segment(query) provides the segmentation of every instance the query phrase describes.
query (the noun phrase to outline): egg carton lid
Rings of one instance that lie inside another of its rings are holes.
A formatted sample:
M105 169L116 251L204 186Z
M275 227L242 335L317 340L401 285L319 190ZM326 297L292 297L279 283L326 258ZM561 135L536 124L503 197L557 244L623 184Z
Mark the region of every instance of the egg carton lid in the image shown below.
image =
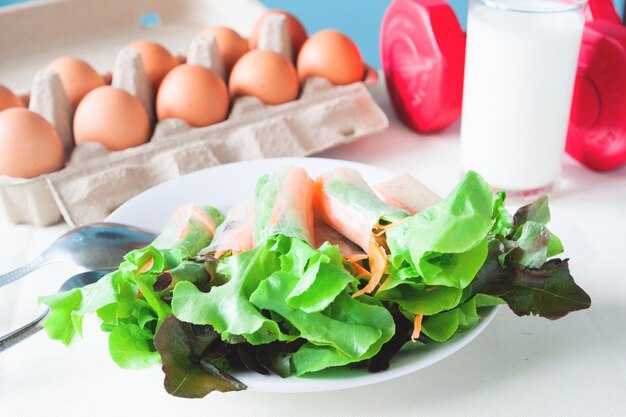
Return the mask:
M0 177L0 216L14 223L30 223L43 226L55 223L62 217L71 225L81 225L101 220L130 198L157 184L187 173L224 163L269 157L306 156L384 129L389 125L386 116L376 104L362 81L344 86L334 86L324 79L313 77L304 82L299 99L280 105L270 106L253 97L235 98L228 120L206 127L193 129L181 120L169 119L156 123L150 143L120 151L110 151L98 143L84 143L73 148L71 105L64 92L58 76L54 71L42 70L35 75L29 107L43 116L55 127L62 139L69 161L64 169L29 180ZM124 49L117 54L111 84L137 96L154 124L154 96L137 51ZM271 15L264 21L259 40L259 48L269 49L292 59L291 47L284 16ZM214 37L194 38L188 50L187 62L205 66L225 76ZM369 83L377 81L377 72L369 69L364 81Z

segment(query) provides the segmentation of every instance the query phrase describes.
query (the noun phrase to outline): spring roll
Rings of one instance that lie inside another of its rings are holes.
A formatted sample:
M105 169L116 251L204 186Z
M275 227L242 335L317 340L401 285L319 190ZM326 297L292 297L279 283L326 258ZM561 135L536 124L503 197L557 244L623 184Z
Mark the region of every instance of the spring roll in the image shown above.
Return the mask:
M386 268L386 253L382 245L377 241L376 236L383 232L383 223L393 223L402 220L410 215L407 211L387 204L377 197L362 177L356 171L346 168L339 168L327 172L316 178L314 197L314 207L315 215L356 244L368 254L371 276L367 285L353 296L372 292L379 283Z
M386 203L392 206L401 208L411 214L415 214L435 205L441 201L441 197L432 191L419 181L409 174L404 174L390 180L380 183L373 187L374 191L379 198Z
M214 237L210 244L200 252L200 254L213 253L216 258L220 258L224 253L229 252L233 255L250 250L254 247L254 201L245 201L232 207L227 213L224 221L217 229Z
M342 256L349 258L358 255L364 255L363 250L354 243L320 219L315 219L315 224L314 228L316 247L318 248L326 242L338 247Z
M212 207L206 206L185 205L177 209L165 226L161 234L153 241L152 246L161 250L167 250L175 257L180 260L188 259L198 254L199 251L210 243L216 231L217 226L221 224L224 219L223 215L216 209Z
M312 197L313 199L313 182L305 170L291 166L283 168L271 174L267 174L260 178L256 187L255 214L255 234L254 241L256 247L271 237L277 235L283 235L301 240L312 246L314 245Z

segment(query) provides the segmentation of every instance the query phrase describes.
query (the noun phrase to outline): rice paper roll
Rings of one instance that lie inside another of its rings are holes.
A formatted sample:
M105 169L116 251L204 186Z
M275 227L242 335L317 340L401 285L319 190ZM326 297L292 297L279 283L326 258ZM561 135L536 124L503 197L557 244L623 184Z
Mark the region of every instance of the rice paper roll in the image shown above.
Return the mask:
M281 235L301 240L312 246L314 245L314 228L312 201L313 195L313 181L304 169L290 166L280 169L270 174L265 175L257 181L255 203L255 246L258 246L272 236Z
M420 212L437 204L442 200L440 196L435 193L414 177L408 174L404 174L374 186L373 190L380 199L389 205L400 208L411 214L415 214Z
M216 258L220 258L224 253L229 252L233 255L250 250L254 247L254 201L250 200L239 203L232 207L227 213L224 221L217 229L214 237L210 244L199 253L204 254L213 252Z
M354 255L363 255L364 253L360 247L327 224L319 219L315 219L314 228L316 248L318 248L326 242L338 247L342 256L347 257Z
M168 221L160 235L152 242L152 246L160 250L166 250L172 255L179 260L188 259L198 254L200 250L208 245L212 240L217 228L223 221L224 217L220 211L212 207L208 206L185 205L177 209Z
M315 215L356 244L367 253L370 277L367 285L355 293L354 297L373 292L379 284L387 266L387 253L376 237L384 233L381 222L386 224L398 222L410 216L405 210L389 205L377 197L359 173L351 169L345 168L339 168L327 172L317 177L315 185L314 202ZM358 261L360 258L352 258L351 261Z
M390 224L403 219L409 215L405 210L389 205L378 198L358 172L348 168L338 168L327 172L317 177L315 187L314 207L316 216L338 231L367 252L369 249L372 232L382 219Z

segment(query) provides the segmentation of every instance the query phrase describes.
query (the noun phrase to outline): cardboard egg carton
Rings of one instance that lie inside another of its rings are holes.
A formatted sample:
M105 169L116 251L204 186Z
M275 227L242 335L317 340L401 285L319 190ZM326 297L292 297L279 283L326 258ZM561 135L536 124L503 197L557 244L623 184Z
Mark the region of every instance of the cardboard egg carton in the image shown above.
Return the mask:
M110 151L98 143L84 143L74 147L72 128L72 110L57 74L50 70L41 70L35 76L31 90L29 108L45 117L56 129L62 139L68 158L65 169L32 179L0 177L0 216L14 223L29 223L42 226L53 224L63 218L71 225L81 225L101 220L130 198L155 185L184 174L224 163L270 157L301 156L309 155L387 128L388 121L367 90L365 83L375 79L376 73L370 70L364 81L337 87L322 78L310 78L303 83L299 99L279 105L267 105L253 97L241 97L234 100L228 119L209 127L193 128L180 119L168 119L155 123L154 96L137 51L125 49L118 53L113 70L112 85L125 90L137 97L153 122L154 130L150 141L144 145L120 151ZM259 38L259 48L273 50L291 59L293 55L284 17L279 15L269 15ZM188 49L187 62L206 66L225 78L225 71L214 37L195 38Z

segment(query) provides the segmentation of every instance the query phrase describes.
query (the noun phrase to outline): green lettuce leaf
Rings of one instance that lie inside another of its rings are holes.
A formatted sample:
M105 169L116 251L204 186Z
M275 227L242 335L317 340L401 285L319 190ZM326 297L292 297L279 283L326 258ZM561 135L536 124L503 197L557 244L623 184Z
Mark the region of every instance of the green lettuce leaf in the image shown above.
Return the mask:
M494 225L493 217L495 197L489 185L476 173L470 171L464 177L460 184L440 203L386 230L387 242L391 252L391 262L396 269L408 266L416 272L427 285L442 285L462 289L469 285L486 259L488 246L487 235Z
M104 276L97 282L81 288L77 288L66 292L40 297L39 302L45 304L50 308L50 313L42 325L50 338L54 340L59 340L66 345L71 345L82 337L82 328L83 318L85 314L97 312L103 321L114 324L119 316L129 317L133 309L133 303L137 290L135 286L124 281L120 272L116 271Z
M170 306L161 299L159 292L154 290L154 285L158 277L168 269L175 266L172 260L165 251L159 250L151 245L145 248L133 251L126 255L125 260L120 266L119 270L127 281L135 283L141 292L141 294L157 315L159 323L172 313Z
M431 339L438 342L444 342L460 331L467 331L472 329L478 325L481 317L479 309L485 307L489 307L505 303L501 298L482 294L478 294L456 307L447 311L442 312L426 318L422 325L422 332Z
M307 313L303 311L289 306L284 300L297 284L298 277L287 272L277 272L261 283L250 299L258 308L274 311L291 323L299 331L301 337L315 344L322 345L328 345L333 347L354 360L361 358L374 343L381 338L382 333L380 329L364 325L354 325L353 320L347 321L339 320L333 317L332 313L339 310L338 304L345 308L349 303L362 303L346 295L342 294L330 308L330 314L319 313Z
M311 320L307 321L304 316L300 317L297 311L282 311L295 321L294 325L302 332L304 338L308 340L299 350L294 353L292 359L296 375L300 376L304 374L360 361L371 358L379 352L382 346L392 338L395 331L395 324L390 312L378 301L368 296L361 296L356 299L344 292L323 312L312 315ZM271 294L260 294L269 305ZM276 278L273 283L281 285ZM342 331L337 335L336 331Z
M305 312L317 312L325 309L350 283L355 284L356 280L342 267L342 258L337 248L330 245L324 245L318 250L313 249L305 242L282 235L278 235L268 238L266 243L252 250L223 259L217 267L217 273L230 278L225 284L212 288L208 293L204 293L191 283L181 282L174 288L172 306L174 315L180 320L196 324L211 325L225 340L233 336L240 336L254 345L280 341L288 341L300 336L297 332L293 333L281 328L282 324L272 318L266 317L261 311L264 307L255 306L251 299L253 293L271 276L280 272L297 277L296 283L280 301L285 307Z
M159 363L160 358L153 344L153 340L154 334L150 331L142 328L136 324L132 323L125 323L113 328L109 336L109 351L112 358L119 367L126 369L130 369L137 370L147 368Z
M167 289L154 288L159 276L179 280L199 281L209 275L202 265L194 266L188 261L211 240L215 228L223 219L220 212L210 207L186 206L176 211L162 232L151 245L128 253L118 270L106 275L94 284L67 292L39 298L40 302L50 306L50 312L44 323L44 328L51 338L69 345L81 338L84 314L96 313L103 322L102 331L110 332L109 345L111 357L121 368L140 369L158 362L158 356L152 344L154 333L165 318L171 315L171 307L164 299Z
M499 235L506 236L510 234L513 229L513 217L505 207L506 193L501 191L496 194L496 199L494 202L494 210L493 214L494 224L490 232L491 234L495 235Z
M44 321L43 326L49 337L53 340L58 340L69 346L73 344L82 333L82 322L83 316L74 313L81 308L80 307L83 298L83 294L82 290L89 290L88 286L81 289L78 288L65 292L42 297L39 298L39 302L45 304L50 308L50 312Z
M250 251L226 258L218 266L218 272L231 277L229 281L223 285L212 288L210 292L206 293L201 292L192 282L179 282L173 290L172 305L173 313L179 320L200 325L211 325L225 340L233 336L241 336L250 343L255 344L269 343L275 340L285 340L289 337L283 333L275 321L264 316L249 300L251 293L255 291L259 284L280 267L280 262L275 252L271 250L272 242Z
M305 271L293 271L299 278L297 283L286 299L289 306L310 313L322 311L351 283L356 285L356 280L344 269L341 255L338 248L326 242L318 249L316 254L312 255L307 262L308 266ZM298 253L293 253L292 256L298 257ZM301 241L298 245L305 245ZM294 250L294 244L290 252Z
M456 306L460 303L463 290L454 287L434 286L426 286L422 284L405 283L405 285L400 285L388 291L384 291L377 295L377 298L386 301L393 301L405 310L413 314L433 315L443 311L448 310Z

